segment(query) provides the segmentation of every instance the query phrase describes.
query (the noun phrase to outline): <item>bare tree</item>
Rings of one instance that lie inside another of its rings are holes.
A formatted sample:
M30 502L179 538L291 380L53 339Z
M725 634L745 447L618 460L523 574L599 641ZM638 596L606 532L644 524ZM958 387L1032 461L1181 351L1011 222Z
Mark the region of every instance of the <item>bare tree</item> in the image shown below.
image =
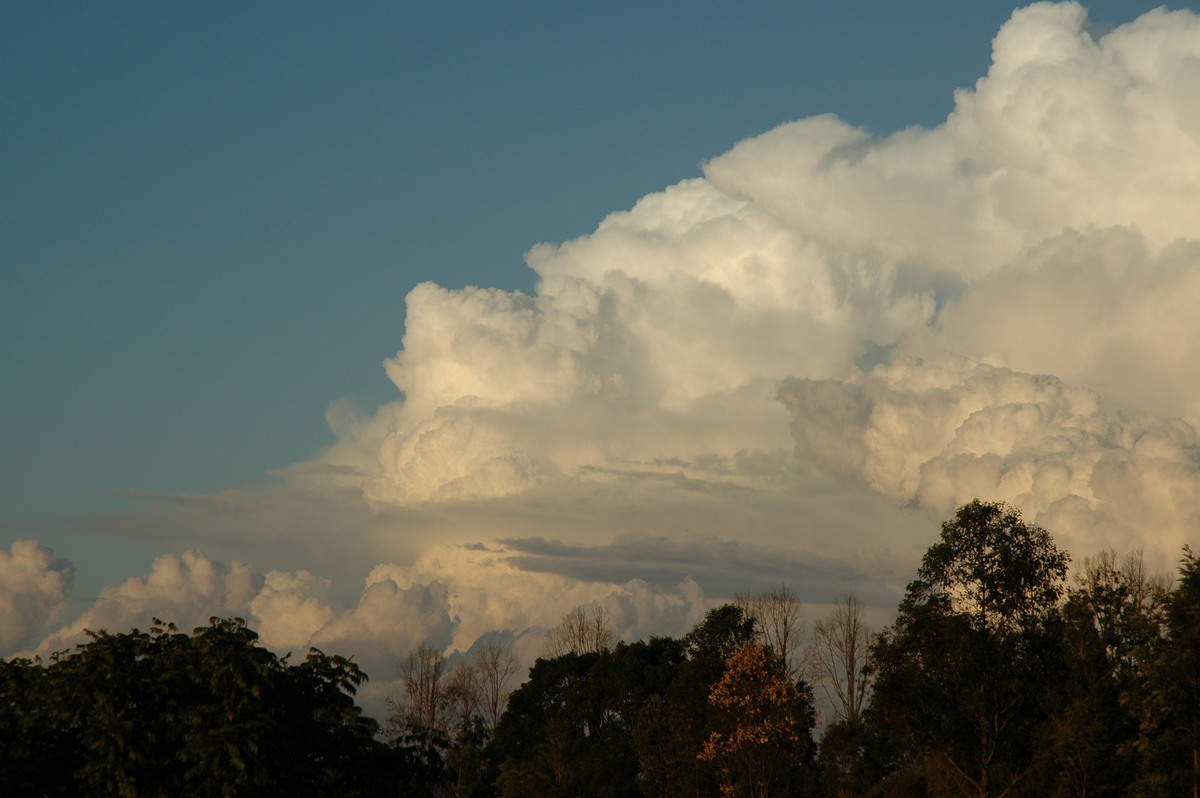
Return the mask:
M758 635L762 644L770 647L785 665L788 678L795 681L805 675L807 669L806 654L803 646L804 630L804 610L798 595L786 585L780 584L758 594L743 592L736 594L734 603L747 615L756 619Z
M387 699L386 704L391 713L388 725L392 736L411 736L420 741L422 747L429 749L446 737L448 703L447 698L447 669L444 652L423 642L403 659L399 667L403 688L402 694L395 694Z
M605 652L611 649L617 640L615 629L606 611L599 604L592 604L589 612L583 606L577 607L564 615L558 625L552 630L547 638L544 650L546 656L551 658L570 653L578 654L596 652Z
M450 668L443 652L423 642L398 665L403 688L387 698L386 705L390 713L386 729L390 737L415 739L424 748L444 747L453 741L454 736L478 721L484 723L487 735L493 730L507 704L510 683L517 674L517 664L510 644L495 641L484 644L471 661L460 661Z
M1143 550L1138 549L1128 552L1118 565L1116 552L1110 548L1098 552L1092 556L1083 558L1080 569L1075 574L1075 593L1096 585L1103 585L1113 589L1122 584L1130 603L1140 609L1145 609L1171 591L1172 580L1169 574L1151 572L1145 563Z
M479 698L480 712L490 731L494 730L498 721L506 706L510 682L517 673L517 667L510 643L492 640L482 646L476 656L473 670L473 674Z
M833 611L826 619L817 621L813 629L812 656L816 679L821 684L834 711L841 720L857 721L865 702L870 682L869 673L866 668L871 632L864 622L862 605L854 594L850 593L842 600L836 601Z
M1086 609L1102 639L1111 641L1106 652L1113 668L1126 674L1139 672L1143 664L1140 660L1150 648L1151 641L1160 636L1163 619L1160 611L1166 597L1171 592L1171 578L1165 574L1151 572L1145 563L1141 549L1130 552L1119 562L1114 550L1106 549L1082 560L1074 578L1075 584L1068 593L1069 604Z
M449 672L446 678L444 689L445 721L448 730L457 730L468 727L474 718L481 716L482 702L482 694L477 681L478 664L473 662L459 661Z

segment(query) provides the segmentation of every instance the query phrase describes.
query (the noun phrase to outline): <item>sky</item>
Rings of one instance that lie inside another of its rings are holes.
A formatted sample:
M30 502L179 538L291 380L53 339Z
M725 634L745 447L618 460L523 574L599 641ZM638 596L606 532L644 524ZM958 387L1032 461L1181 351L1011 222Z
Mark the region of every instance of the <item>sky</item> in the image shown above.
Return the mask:
M352 653L375 678L364 700L380 702L400 656L423 639L457 653L499 635L534 657L545 629L576 604L600 603L627 639L683 632L732 593L787 582L816 613L851 589L884 618L953 509L972 498L1012 502L1079 559L1102 548L1143 549L1154 568L1170 569L1200 523L1200 96L1200 17L1146 3L879 3L288 4L6 3L0 9L0 468L0 655L67 649L86 628L126 629L160 616L188 629L214 615L246 616L271 648Z

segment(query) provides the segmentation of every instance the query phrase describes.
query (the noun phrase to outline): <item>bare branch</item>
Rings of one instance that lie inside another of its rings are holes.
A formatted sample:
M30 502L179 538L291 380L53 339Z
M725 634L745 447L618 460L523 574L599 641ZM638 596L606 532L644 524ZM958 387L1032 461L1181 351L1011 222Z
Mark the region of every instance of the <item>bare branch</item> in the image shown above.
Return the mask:
M505 708L510 691L509 684L517 674L517 665L510 643L493 640L485 644L479 651L475 659L474 676L479 694L481 714L487 724L489 730L494 730L499 719Z
M860 716L869 688L869 673L866 667L870 641L870 630L865 624L862 605L854 594L850 593L842 600L836 601L834 609L828 618L816 622L813 632L812 656L816 679L822 686L830 703L840 719L854 721Z
M804 630L804 613L803 606L797 594L783 583L756 595L742 592L735 595L734 603L747 615L755 619L760 642L771 649L786 667L788 678L795 681L805 675L807 669L806 654L803 646Z
M600 605L592 604L589 611L582 606L576 608L565 614L560 622L550 633L545 644L545 655L551 658L570 653L577 654L608 651L615 645L617 638L613 625L606 611Z

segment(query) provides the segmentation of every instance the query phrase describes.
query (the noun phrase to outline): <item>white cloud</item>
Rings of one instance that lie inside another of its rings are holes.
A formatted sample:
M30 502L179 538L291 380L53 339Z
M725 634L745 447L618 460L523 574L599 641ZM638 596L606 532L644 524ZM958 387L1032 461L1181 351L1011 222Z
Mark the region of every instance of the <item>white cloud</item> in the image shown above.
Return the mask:
M1050 529L1067 549L1083 553L1110 546L1122 551L1145 548L1159 567L1166 567L1200 523L1200 438L1187 422L1145 415L1133 418L1107 411L1093 391L1070 386L1055 377L1025 374L945 354L936 360L901 360L842 381L789 380L781 386L781 399L792 411L798 457L814 460L835 472L860 481L899 504L917 503L944 517L975 497L1007 501L1025 510L1032 520Z
M516 553L499 544L492 546L437 546L410 566L381 564L371 572L356 603L346 608L330 598L331 581L306 571L257 574L240 561L226 566L196 551L156 558L150 573L110 588L76 620L47 637L34 653L45 657L87 641L86 630L118 632L149 627L155 617L187 630L207 625L209 617L244 617L257 632L263 645L281 654L305 655L309 647L351 654L374 680L361 698L376 715L383 715L385 698L394 687L397 663L420 643L430 644L449 653L465 654L480 638L499 630L515 641L520 663L527 668L541 652L542 636L570 608L598 603L610 613L622 638L633 640L652 634L679 635L691 627L711 604L693 580L684 578L676 588L663 589L634 578L624 583L585 580L522 568ZM28 629L15 627L18 620L47 623L64 602L71 569L61 561L51 563L51 551L24 540L0 558L4 606L24 611L5 616L5 647L13 647ZM29 608L42 610L36 618Z
M331 584L329 580L305 571L293 572L271 571L266 574L262 588L247 604L253 617L254 627L266 643L276 648L304 651L315 634L329 623L334 614L334 608L327 601Z
M1157 10L1094 40L1078 4L1042 4L1016 12L995 38L992 69L973 89L960 91L946 124L875 138L828 115L792 122L741 143L704 165L704 178L673 185L602 221L593 234L527 254L539 280L534 295L483 288L451 290L424 283L408 294L404 348L384 366L402 397L369 415L338 403L327 414L339 442L320 457L281 471L271 488L174 497L93 524L171 548L182 538L233 565L224 570L190 555L156 562L154 573L109 590L81 622L94 625L199 606L248 612L273 646L311 642L357 655L379 669L421 639L465 651L482 635L505 630L532 648L537 633L576 604L600 602L620 618L622 634L679 633L705 602L783 580L817 604L854 587L880 606L896 599L917 559L956 504L977 497L1015 502L1082 556L1098 546L1144 547L1166 565L1200 519L1196 428L1200 423L1200 276L1200 16ZM237 560L277 569L255 578Z
M886 356L890 348L958 351L1005 360L1016 368L1049 371L1123 401L1175 415L1196 414L1198 335L1189 310L1199 295L1195 241L1195 205L1200 196L1200 96L1179 90L1200 64L1200 19L1187 12L1156 11L1096 41L1080 5L1037 4L1014 14L995 39L993 67L972 91L961 91L946 125L876 139L829 116L801 120L746 141L705 165L705 179L682 182L606 219L593 234L558 246L540 245L527 258L541 279L535 297L491 289L445 290L427 283L410 293L404 349L386 367L406 401L380 448L380 468L366 492L375 505L509 496L632 462L686 461L776 449L784 421L767 388L782 377L833 378ZM1136 367L1190 372L1169 395L1120 377Z
M86 641L84 630L120 633L135 627L146 629L154 618L175 623L182 631L208 625L209 617L244 617L250 600L261 588L263 580L246 565L236 561L228 566L210 559L199 551L190 550L180 555L163 555L155 558L150 574L130 578L121 585L103 588L99 599L74 620L42 641L37 650L43 657L58 651L69 650L74 644Z
M1182 239L1153 252L1142 235L1125 227L1080 232L1071 230L1044 242L1024 257L972 284L940 314L937 325L906 343L907 352L934 353L948 348L1025 371L1054 374L1069 382L1090 387L1115 405L1184 418L1194 425L1200 424L1200 328L1193 311L1200 306L1200 239Z
M66 607L67 598L73 583L75 567L65 559L56 559L52 550L32 540L17 540L12 544L11 551L0 550L0 651L10 650L20 646L26 639L58 619Z

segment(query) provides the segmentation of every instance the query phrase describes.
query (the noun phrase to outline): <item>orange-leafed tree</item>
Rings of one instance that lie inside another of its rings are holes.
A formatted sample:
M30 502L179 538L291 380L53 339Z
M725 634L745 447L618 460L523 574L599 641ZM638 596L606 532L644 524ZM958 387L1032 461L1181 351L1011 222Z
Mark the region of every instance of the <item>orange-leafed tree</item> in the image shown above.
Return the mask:
M783 661L768 646L750 645L737 650L728 658L723 676L713 687L709 697L716 714L716 728L705 743L699 757L713 764L719 773L721 793L725 798L765 798L776 795L793 795L802 790L811 766L813 751L811 732L814 722L811 693L806 684L790 681Z

